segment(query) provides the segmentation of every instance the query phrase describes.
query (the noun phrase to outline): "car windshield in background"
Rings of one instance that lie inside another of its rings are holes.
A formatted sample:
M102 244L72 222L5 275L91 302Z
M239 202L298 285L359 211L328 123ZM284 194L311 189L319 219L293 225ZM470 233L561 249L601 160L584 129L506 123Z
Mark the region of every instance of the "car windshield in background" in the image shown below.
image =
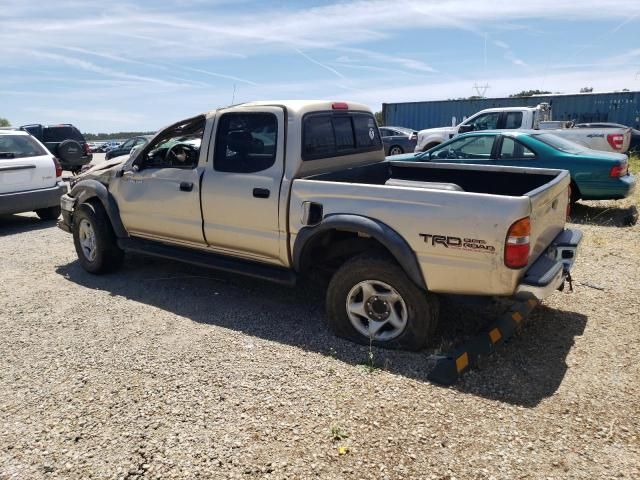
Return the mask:
M47 151L42 148L34 139L26 135L0 135L0 160L7 159L32 157L37 156L46 155Z
M539 134L531 134L534 138L556 149L568 153L579 153L583 152L588 149L581 145L571 141L549 133L541 133Z
M76 128L70 126L56 126L52 127L48 127L44 128L43 134L43 138L44 142L61 142L68 139L75 140L81 142L85 141L82 135Z

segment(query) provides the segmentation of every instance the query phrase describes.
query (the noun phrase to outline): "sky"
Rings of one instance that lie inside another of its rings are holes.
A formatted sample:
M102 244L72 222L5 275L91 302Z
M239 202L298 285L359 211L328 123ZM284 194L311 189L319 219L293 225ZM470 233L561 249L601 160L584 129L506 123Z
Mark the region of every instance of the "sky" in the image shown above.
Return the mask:
M485 96L498 97L533 88L573 94L587 85L597 91L640 90L640 0L543 0L421 0L315 1L171 0L127 1L61 0L42 2L23 0L0 0L0 115L15 125L30 123L73 123L85 132L150 131L201 112L244 101L280 99L326 99L362 102L379 111L382 103L405 102L466 97L477 94L474 85L489 85Z

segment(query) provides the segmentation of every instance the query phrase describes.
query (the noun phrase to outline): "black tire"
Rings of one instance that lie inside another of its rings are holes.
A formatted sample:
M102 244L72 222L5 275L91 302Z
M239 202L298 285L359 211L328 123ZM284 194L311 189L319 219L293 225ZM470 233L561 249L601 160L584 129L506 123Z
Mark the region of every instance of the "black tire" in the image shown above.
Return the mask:
M49 221L58 219L61 214L61 207L59 206L50 207L41 209L37 209L35 212L41 220Z
M65 140L59 144L56 150L58 158L64 163L75 163L79 161L84 154L83 148L81 144L74 140Z
M403 154L404 152L403 148L397 145L392 145L389 149L389 156L398 155Z
M570 203L572 206L576 204L580 199L581 198L581 194L577 186L573 180L572 179L570 186L571 190Z
M361 344L393 349L418 350L425 347L437 326L439 308L437 299L434 295L424 291L413 283L398 264L390 257L382 253L365 253L348 260L334 274L327 291L326 304L329 326L336 335ZM406 306L407 321L403 330L395 337L384 341L372 340L353 325L346 310L350 291L361 282L367 280L383 282L395 289Z
M117 240L108 216L100 203L83 203L74 211L73 232L74 243L80 264L89 273L97 274L109 272L116 270L121 264L125 253L117 246ZM93 230L95 237L95 255L93 259L89 258L85 252L80 241L80 232L82 221L88 222Z
M433 142L435 143L431 143L425 146L422 151L425 152L441 144L437 142Z

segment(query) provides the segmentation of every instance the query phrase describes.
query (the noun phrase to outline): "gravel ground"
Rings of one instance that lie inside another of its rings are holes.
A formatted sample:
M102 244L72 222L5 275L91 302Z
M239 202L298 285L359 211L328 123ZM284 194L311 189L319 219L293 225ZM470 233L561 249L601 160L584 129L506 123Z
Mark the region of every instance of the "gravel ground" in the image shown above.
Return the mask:
M408 353L373 350L375 369L366 368L367 349L333 337L326 329L321 292L300 288L294 290L173 263L132 256L122 270L109 276L93 277L79 268L70 236L30 214L0 217L0 479L109 478L258 478L451 479L640 478L639 352L640 226L622 227L625 212L618 203L579 205L575 218L586 235L575 270L575 293L556 293L532 314L521 333L451 389L428 383L429 352ZM502 305L445 298L438 338L429 350L457 343L472 335Z

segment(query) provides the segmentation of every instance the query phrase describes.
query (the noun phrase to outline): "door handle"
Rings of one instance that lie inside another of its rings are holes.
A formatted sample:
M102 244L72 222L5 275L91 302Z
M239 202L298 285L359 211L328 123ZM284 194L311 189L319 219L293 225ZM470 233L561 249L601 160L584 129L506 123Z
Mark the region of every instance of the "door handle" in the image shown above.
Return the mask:
M190 192L193 190L193 183L191 182L181 182L180 185L180 189L181 191Z
M254 188L253 191L253 196L257 198L269 198L270 194L270 190L265 188Z

